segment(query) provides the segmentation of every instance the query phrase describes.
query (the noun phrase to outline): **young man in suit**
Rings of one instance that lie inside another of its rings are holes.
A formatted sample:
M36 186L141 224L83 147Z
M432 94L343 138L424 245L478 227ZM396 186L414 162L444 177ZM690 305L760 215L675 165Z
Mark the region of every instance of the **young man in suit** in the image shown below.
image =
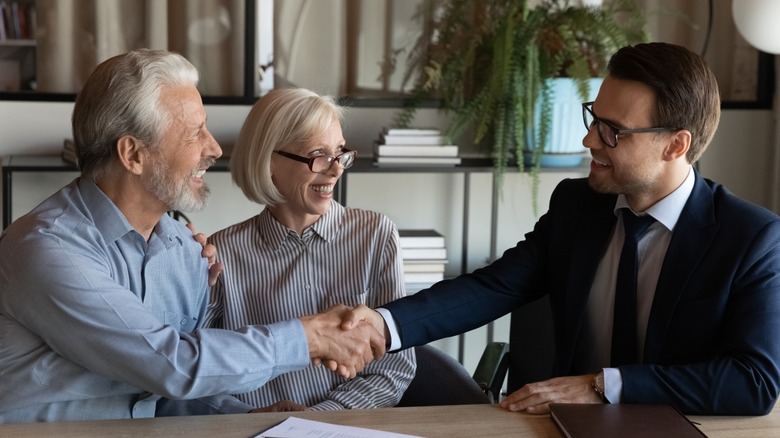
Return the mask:
M555 357L551 380L528 384L506 397L500 406L512 411L547 413L552 402L672 404L686 414L762 415L772 411L780 390L780 222L774 213L736 197L720 185L703 178L693 166L713 138L720 116L719 90L714 75L701 57L682 47L663 43L650 43L622 48L613 56L595 102L582 104L587 131L582 143L592 154L589 178L561 181L551 197L549 209L525 238L490 265L384 306L378 312L362 307L350 314L343 327L365 318L388 335L391 350L406 348L474 329L544 295L549 295L554 326ZM636 286L618 287L624 235L624 224L640 217L652 217L650 228L638 238L639 267L634 269ZM631 321L623 327L624 315Z

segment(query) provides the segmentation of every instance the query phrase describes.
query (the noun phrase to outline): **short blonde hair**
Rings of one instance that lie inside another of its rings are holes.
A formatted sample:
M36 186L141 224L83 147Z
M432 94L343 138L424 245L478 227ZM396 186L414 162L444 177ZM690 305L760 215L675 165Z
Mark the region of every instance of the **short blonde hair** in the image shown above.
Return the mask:
M331 96L321 96L309 90L300 88L282 88L270 91L255 103L245 120L231 154L230 165L232 179L248 199L258 204L270 206L284 202L284 198L275 186L272 180L270 165L273 152L287 145L297 145L306 143L328 128L334 120L342 121L344 111Z

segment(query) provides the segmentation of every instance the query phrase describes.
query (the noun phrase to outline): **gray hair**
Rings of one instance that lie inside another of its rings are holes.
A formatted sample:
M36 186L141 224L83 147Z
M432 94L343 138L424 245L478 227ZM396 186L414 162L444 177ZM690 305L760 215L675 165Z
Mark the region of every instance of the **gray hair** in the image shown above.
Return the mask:
M181 55L169 51L141 49L110 58L98 65L88 78L76 99L72 117L74 143L82 175L94 180L105 176L109 171L116 156L116 143L122 136L130 135L154 148L171 119L171 114L160 109L159 95L162 88L171 85L197 85L199 78L196 68Z
M273 152L287 145L298 145L305 144L327 129L334 120L340 121L343 116L343 110L331 96L321 96L309 90L298 88L283 88L270 91L255 103L244 122L238 138L231 153L230 166L233 181L243 192L248 199L259 204L271 206L285 201L273 183L270 167Z

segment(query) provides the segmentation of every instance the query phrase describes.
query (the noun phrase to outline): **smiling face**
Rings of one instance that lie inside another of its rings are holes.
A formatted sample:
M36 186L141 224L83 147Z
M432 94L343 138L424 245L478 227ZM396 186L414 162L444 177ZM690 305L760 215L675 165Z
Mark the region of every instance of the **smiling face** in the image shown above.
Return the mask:
M209 191L203 179L204 173L222 153L218 144L206 127L206 117L199 92L194 86L170 86L162 89L160 97L164 111L171 115L171 119L159 140L159 145L150 152L150 170L144 174L144 185L161 203L165 204L167 210L198 211L204 207Z
M336 161L329 170L323 173L313 173L306 164L274 153L271 163L271 174L275 186L285 199L283 203L267 207L279 222L300 233L329 211L335 185L345 169ZM282 146L280 150L307 158L323 155L340 155L346 143L342 133L340 122L335 118L328 127L305 144Z
M591 129L583 139L583 145L589 149L593 159L590 166L589 183L594 190L604 193L623 193L630 199L645 200L642 204L652 203L669 193L670 178L674 168L688 163L677 162L679 155L676 150L675 139L677 133L673 131L657 133L638 133L619 135L616 148L608 148L600 139L596 129ZM656 104L656 96L651 88L639 82L617 79L607 75L601 87L593 107L594 114L599 118L619 129L633 129L655 127L652 115Z

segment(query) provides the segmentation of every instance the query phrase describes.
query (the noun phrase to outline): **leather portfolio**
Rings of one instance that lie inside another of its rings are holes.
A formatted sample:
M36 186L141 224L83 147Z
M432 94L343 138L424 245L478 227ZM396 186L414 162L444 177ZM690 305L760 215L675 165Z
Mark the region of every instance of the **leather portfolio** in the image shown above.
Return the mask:
M696 438L707 437L699 429L682 414L672 406L666 405L613 404L550 404L551 417L566 438L624 438L628 437L635 438L654 437Z

